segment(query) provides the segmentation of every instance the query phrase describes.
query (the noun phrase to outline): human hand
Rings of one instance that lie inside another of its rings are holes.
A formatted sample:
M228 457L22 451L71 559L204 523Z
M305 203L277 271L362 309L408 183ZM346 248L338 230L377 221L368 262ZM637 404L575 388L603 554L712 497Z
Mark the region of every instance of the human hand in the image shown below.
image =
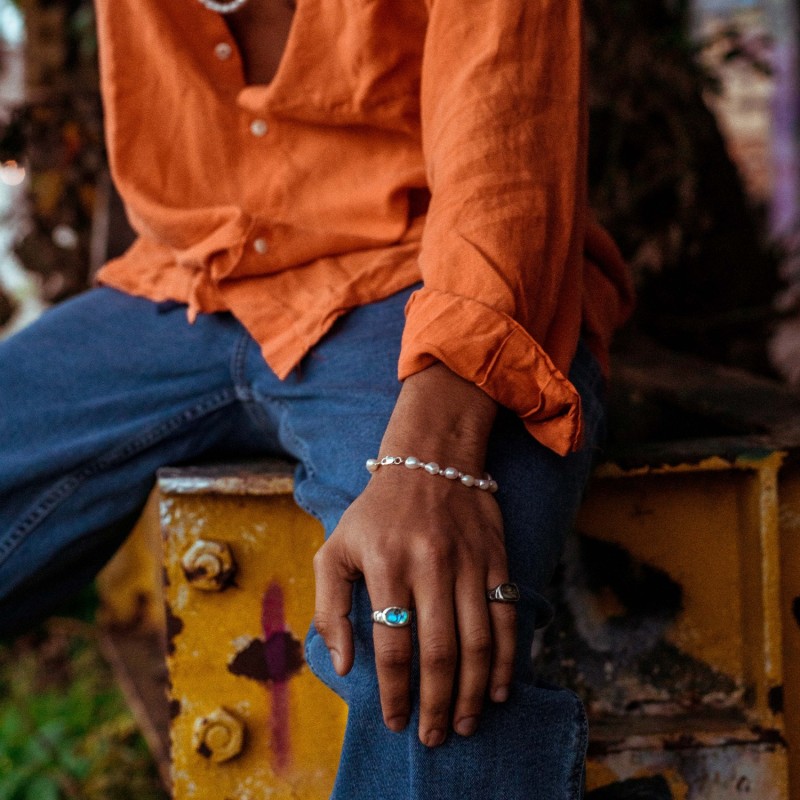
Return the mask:
M402 466L384 466L375 473L362 495L348 509L334 532L315 557L317 583L315 625L331 651L334 667L342 676L351 669L354 657L352 632L347 615L351 609L352 583L363 576L374 608L401 606L415 609L420 654L420 740L429 747L443 743L451 724L462 736L475 732L486 694L499 703L507 698L512 673L515 641L515 613L512 605L486 602L486 589L508 580L501 516L494 497L487 492ZM415 455L480 476L495 406L489 398L439 364L406 380L381 448L381 455ZM401 731L409 719L412 650L411 629L375 625L373 635L383 717L390 730Z

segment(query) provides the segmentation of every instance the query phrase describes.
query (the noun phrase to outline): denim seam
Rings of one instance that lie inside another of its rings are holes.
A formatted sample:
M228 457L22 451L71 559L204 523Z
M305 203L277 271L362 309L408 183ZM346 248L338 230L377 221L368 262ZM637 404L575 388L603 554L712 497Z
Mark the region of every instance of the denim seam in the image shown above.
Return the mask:
M245 406L245 410L256 424L265 430L270 430L272 426L272 421L263 407L262 403L268 404L268 398L263 398L249 385L247 379L246 364L247 348L255 342L245 329L240 336L233 350L230 366L231 378L238 398Z
M236 392L237 396L240 400L249 401L253 401L253 393L247 383L245 378L246 372L245 366L247 347L251 339L246 330L240 335L233 349L230 364L230 371L232 382Z
M578 733L572 750L575 755L571 771L568 800L581 800L583 789L585 762L588 740L588 728L586 714L583 704L577 696L573 694L576 710Z
M267 397L262 397L262 403L276 407L279 411L279 431L283 431L292 447L288 448L302 463L307 473L309 479L316 475L316 469L310 457L307 445L296 433L293 426L289 420L289 414L288 405L280 399ZM319 518L308 505L303 498L301 488L302 484L295 481L294 494L294 499L302 509L315 518Z
M174 416L155 427L102 455L71 474L64 477L39 500L9 534L0 541L0 563L6 560L27 535L51 513L58 505L69 497L83 482L97 473L123 462L132 456L165 439L186 425L235 401L235 394L229 389L224 389L209 396L204 400Z

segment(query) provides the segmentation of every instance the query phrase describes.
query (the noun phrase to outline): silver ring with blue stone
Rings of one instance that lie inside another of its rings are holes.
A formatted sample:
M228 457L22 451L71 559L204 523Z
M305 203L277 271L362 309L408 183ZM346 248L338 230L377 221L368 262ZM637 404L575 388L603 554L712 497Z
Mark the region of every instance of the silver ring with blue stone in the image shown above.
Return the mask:
M513 603L519 602L521 598L519 587L514 583L501 583L487 591L487 598L490 602Z
M411 610L404 608L395 606L373 611L372 616L373 622L390 627L403 627L409 625L411 621Z

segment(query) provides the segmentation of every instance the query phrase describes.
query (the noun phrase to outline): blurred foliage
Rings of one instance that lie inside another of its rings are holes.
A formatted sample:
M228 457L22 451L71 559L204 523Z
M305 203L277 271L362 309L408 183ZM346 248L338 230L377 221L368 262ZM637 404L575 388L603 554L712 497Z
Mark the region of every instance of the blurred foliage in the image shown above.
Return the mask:
M26 164L29 171L29 221L15 245L15 253L25 267L40 277L44 301L54 302L82 291L89 282L90 251L97 182L105 167L101 104L98 91L97 46L92 3L81 0L25 0L19 3L26 17L25 67L29 102L14 111L0 140L0 161L13 160Z
M591 81L590 198L601 222L609 228L632 266L639 290L638 326L662 342L718 360L759 369L764 367L763 344L772 315L771 301L778 286L776 256L766 245L764 210L752 206L714 118L703 100L704 93L719 91L718 77L701 64L698 45L689 39L689 0L586 0ZM762 52L750 52L733 26L726 33L729 43L725 59L745 58L763 71L769 68Z
M147 749L99 651L96 631L91 623L72 618L58 617L50 620L47 626L0 647L0 800L166 800L167 796L161 789Z

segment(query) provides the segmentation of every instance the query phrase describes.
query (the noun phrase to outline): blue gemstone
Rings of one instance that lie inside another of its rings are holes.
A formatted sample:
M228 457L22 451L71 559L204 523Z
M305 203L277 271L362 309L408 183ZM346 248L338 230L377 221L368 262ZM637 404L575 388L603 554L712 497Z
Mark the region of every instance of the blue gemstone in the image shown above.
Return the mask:
M391 625L395 625L399 626L407 623L409 619L409 612L402 608L394 607L386 610L385 615L386 622Z

